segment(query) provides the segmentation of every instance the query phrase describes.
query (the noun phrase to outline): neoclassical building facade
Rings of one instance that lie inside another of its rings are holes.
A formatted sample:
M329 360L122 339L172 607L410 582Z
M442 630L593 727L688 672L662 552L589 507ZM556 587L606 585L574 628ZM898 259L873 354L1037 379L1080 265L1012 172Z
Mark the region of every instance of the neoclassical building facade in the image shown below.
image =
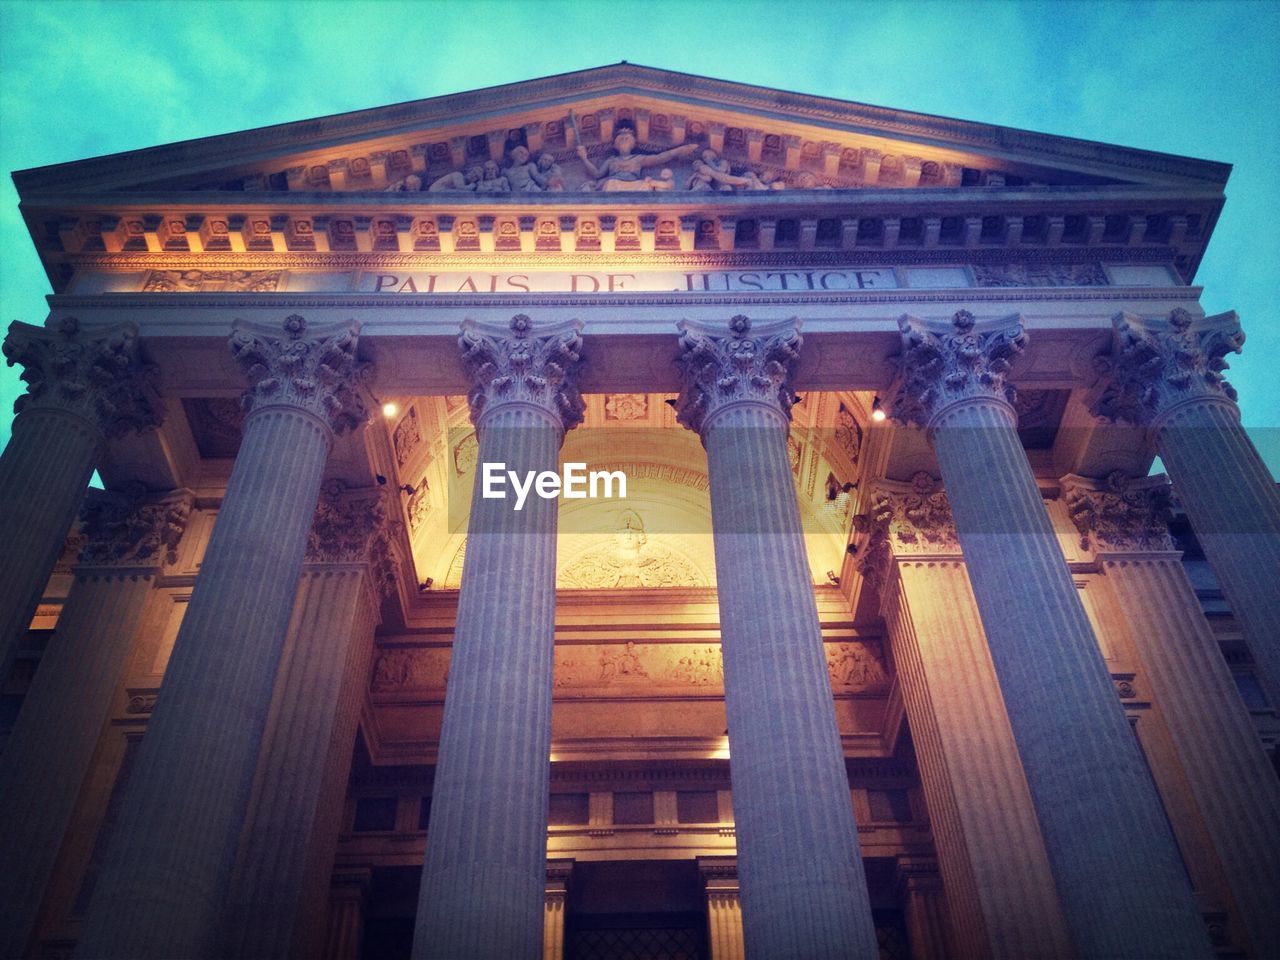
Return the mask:
M1225 361L1245 340L1235 313L1205 316L1193 278L1223 204L1227 165L622 65L15 173L23 213L54 290L43 323L12 323L2 349L26 384L0 465L0 622L5 660L0 768L0 957L50 958L861 958L1275 957L1280 951L1280 722L1280 492L1240 425ZM532 486L575 465L626 484L580 496Z

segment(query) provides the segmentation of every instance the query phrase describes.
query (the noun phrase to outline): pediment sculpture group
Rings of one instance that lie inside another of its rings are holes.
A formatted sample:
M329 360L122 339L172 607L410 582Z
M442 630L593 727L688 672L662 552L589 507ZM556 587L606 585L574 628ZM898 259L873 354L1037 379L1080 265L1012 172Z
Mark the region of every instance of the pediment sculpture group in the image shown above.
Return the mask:
M735 174L729 161L713 148L691 142L658 152L638 152L637 136L632 128L623 126L614 134L610 155L593 161L578 135L576 151L584 172L580 183L568 186L563 168L551 152L543 152L535 158L524 144L512 146L507 152L504 165L492 159L450 172L428 183L419 175L410 175L387 187L392 192L540 193L573 190L591 192L664 192L673 190L735 192L783 190L787 185L775 173L744 168ZM794 186L804 189L832 189L811 172L800 173ZM696 155L687 172L678 177L670 165ZM577 132L576 116L570 111L569 124Z

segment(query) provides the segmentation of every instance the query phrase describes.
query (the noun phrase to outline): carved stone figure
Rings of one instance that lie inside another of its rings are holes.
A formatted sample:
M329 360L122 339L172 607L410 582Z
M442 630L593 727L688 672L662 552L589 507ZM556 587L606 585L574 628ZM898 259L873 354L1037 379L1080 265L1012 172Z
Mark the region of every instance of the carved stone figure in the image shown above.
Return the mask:
M686 183L686 189L693 191L708 191L733 192L733 185L717 177L716 174L727 175L731 174L731 166L728 160L721 157L715 150L709 148L702 151L700 159L693 162L693 174Z
M490 160L483 163L481 180L476 186L476 192L481 193L491 192L495 193L512 191L511 184L507 177L503 175L497 161Z
M539 157L537 161L538 170L545 183L544 189L549 192L562 192L565 188L562 170L552 154L544 152Z
M521 145L513 148L510 155L511 162L506 169L505 174L511 189L517 192L541 192L546 189L547 183L537 163L531 161L528 149Z
M632 191L666 191L674 189L674 176L669 169L663 169L657 178L646 176L644 170L693 154L698 148L696 144L687 144L654 154L635 154L636 136L629 128L624 128L615 135L613 142L614 154L597 164L591 161L584 146L580 142L577 151L587 173L593 179L583 184L583 189L607 192Z
M626 680L647 679L649 675L636 652L634 641L628 641L622 650L603 648L600 654L600 682L606 683L615 680Z
M455 171L445 175L432 182L428 188L428 192L475 192L482 178L482 168L478 166L470 166L463 172Z
M389 184L386 189L386 192L420 192L422 189L422 178L415 174L411 174L403 178Z

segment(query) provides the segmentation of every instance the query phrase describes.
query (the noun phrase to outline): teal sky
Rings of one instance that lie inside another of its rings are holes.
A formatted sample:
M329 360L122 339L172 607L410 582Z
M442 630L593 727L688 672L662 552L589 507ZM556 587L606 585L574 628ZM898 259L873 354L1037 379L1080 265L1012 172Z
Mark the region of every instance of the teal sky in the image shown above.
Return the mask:
M48 2L0 0L0 318L44 322L49 288L20 219L10 171L543 76L622 60L749 83L1234 163L1225 210L1198 276L1206 311L1238 310L1248 336L1244 354L1230 363L1245 421L1276 474L1280 467L1280 173L1280 2L1197 3L831 2L624 2L527 0L408 3L317 0L310 2ZM14 369L0 369L0 444L7 442L12 401L21 387Z

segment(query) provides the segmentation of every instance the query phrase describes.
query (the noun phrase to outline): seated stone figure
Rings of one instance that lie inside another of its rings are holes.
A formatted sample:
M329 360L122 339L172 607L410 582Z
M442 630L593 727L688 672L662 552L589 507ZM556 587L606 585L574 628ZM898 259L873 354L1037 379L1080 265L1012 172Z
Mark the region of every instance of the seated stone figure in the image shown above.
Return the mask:
M510 155L510 164L506 169L505 174L512 190L516 192L542 192L548 187L537 163L531 161L528 149L522 145L512 148Z
M428 188L428 192L460 192L467 191L474 192L481 178L481 169L478 165L467 168L465 172L455 171L445 175L432 182Z
M697 144L687 144L654 154L635 154L636 138L630 128L622 128L613 139L614 154L597 165L590 160L585 146L579 144L577 151L590 180L583 184L583 189L607 192L628 191L665 191L674 189L674 176L669 169L662 170L658 178L646 176L644 170L690 155L698 149Z

